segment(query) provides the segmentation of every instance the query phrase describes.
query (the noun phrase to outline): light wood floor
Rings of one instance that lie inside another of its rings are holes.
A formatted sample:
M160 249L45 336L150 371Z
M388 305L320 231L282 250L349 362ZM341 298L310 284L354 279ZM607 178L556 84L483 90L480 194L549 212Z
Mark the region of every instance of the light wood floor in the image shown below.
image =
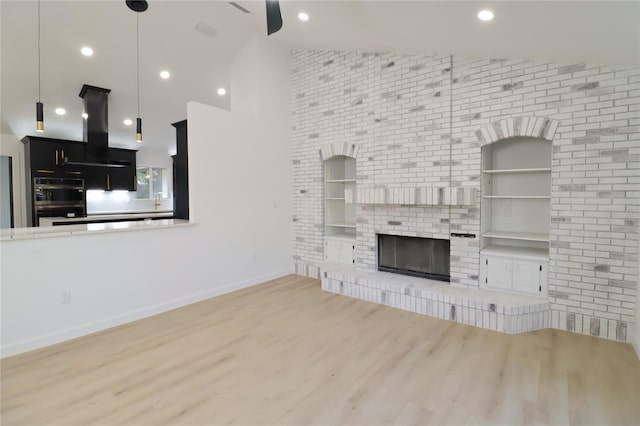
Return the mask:
M323 292L318 281L294 275L59 345L2 360L2 425L109 425L320 424L325 425L440 424L575 424L616 425L640 423L640 365L630 345L550 330L512 336L441 320Z

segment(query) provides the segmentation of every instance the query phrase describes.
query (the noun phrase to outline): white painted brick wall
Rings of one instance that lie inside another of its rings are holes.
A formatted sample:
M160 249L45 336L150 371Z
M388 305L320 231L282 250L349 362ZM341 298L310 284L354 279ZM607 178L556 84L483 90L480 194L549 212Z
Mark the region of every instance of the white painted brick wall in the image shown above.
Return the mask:
M634 322L640 213L640 70L580 64L542 64L519 60L471 60L441 55L410 55L310 50L295 50L292 55L292 141L294 260L298 273L317 277L323 256L324 217L321 148L334 143L358 144L357 164L358 190L411 187L468 187L480 190L481 147L476 134L483 126L516 116L529 116L559 120L553 143L549 291L552 314L552 327L624 341L628 340L628 323ZM455 207L406 206L358 206L357 215L356 266L363 270L375 269L376 232L449 239L449 232L480 233L480 199L475 206ZM479 270L479 239L451 238L451 276L453 285L477 287Z

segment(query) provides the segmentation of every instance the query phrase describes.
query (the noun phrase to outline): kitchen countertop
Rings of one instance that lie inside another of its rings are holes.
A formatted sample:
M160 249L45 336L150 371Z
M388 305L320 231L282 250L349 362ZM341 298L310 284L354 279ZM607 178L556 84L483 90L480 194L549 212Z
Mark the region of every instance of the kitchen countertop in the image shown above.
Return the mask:
M178 227L194 226L196 224L187 220L177 219L145 219L147 220L113 222L109 222L55 226L0 229L0 241L10 241L45 238L71 236L104 233L123 232L156 229L166 229Z
M51 226L55 223L59 224L70 223L81 221L104 222L128 219L151 218L155 218L164 217L169 218L173 216L173 211L166 211L141 212L129 213L94 214L90 214L85 217L49 217L40 219L40 227L46 227Z

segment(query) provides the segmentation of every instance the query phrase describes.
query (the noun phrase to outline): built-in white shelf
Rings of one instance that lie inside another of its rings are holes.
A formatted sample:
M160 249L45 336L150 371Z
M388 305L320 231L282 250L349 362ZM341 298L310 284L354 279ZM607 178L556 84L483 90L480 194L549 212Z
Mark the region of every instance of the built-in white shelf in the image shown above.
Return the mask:
M354 223L328 223L330 224L326 224L326 226L331 227L350 228L356 228L356 224Z
M340 155L328 156L324 162L325 194L325 230L324 257L325 261L353 265L355 261L356 215L356 205L346 203L347 192L356 189L356 158Z
M483 237L488 238L506 239L513 240L531 241L548 242L549 240L549 235L543 233L521 232L499 231L489 231L482 234Z
M325 239L332 240L346 241L351 242L355 242L355 235L327 235L326 234Z
M549 248L551 173L552 148L550 142L534 138L512 138L485 145L482 149L482 182L480 264L480 287L484 289L512 292L546 297Z
M521 247L497 245L498 244L491 244L481 250L481 254L486 255L492 255L506 257L526 258L540 260L548 260L548 248Z
M550 196L527 195L485 195L487 196L482 196L482 198L489 199L550 199Z
M483 170L483 173L489 174L512 173L547 173L551 172L551 168L526 168L522 169L503 169L487 170Z

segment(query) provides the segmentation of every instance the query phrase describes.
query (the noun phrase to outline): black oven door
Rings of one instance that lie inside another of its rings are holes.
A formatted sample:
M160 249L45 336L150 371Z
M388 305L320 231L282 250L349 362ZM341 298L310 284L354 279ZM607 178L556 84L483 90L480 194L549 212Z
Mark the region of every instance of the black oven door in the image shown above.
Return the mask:
M36 177L34 180L34 205L38 207L49 206L70 205L85 204L84 179L40 178Z
M33 190L35 221L35 226L40 226L40 218L47 217L86 217L86 196L84 188L84 179L66 178L34 177L33 182Z

